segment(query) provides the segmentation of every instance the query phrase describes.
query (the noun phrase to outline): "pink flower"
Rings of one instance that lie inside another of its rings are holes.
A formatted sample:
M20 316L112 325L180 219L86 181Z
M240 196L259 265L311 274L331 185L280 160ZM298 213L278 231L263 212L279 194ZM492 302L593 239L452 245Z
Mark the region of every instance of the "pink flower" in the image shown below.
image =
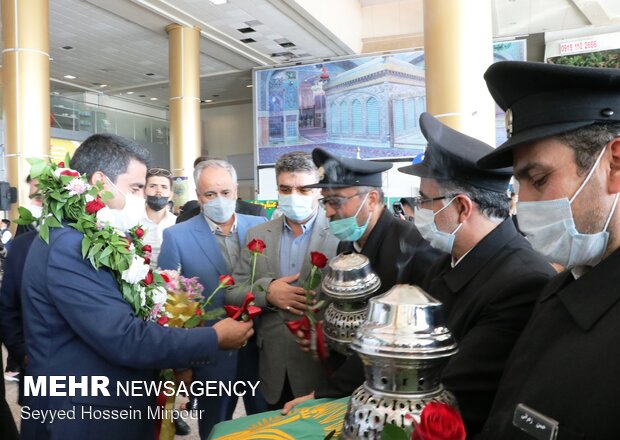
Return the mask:
M64 188L69 191L69 195L74 196L72 195L77 195L82 194L89 190L91 186L79 178L75 178L67 184Z

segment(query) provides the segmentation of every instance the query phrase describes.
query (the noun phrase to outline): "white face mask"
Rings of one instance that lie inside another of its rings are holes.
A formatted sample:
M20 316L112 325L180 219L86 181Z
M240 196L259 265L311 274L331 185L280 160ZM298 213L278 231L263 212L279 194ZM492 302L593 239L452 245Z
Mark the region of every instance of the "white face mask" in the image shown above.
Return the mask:
M219 224L227 222L231 218L235 211L236 207L236 200L224 197L218 197L213 200L204 204L203 205L203 213L214 222Z
M43 208L39 205L29 204L26 206L27 208L35 218L39 218L41 217Z
M110 223L117 228L125 232L137 225L141 222L145 214L145 202L144 198L135 195L129 192L128 193L124 193L106 176L110 184L121 194L125 197L125 203L123 209L114 209L106 207L97 212L97 219L102 222L106 222Z
M414 223L425 240L426 239L431 245L431 246L443 252L451 254L453 249L456 234L463 224L461 222L452 233L448 233L438 230L435 220L435 216L445 209L454 201L456 197L453 197L445 206L436 212L434 212L430 209L420 208L415 209Z
M300 222L309 219L315 211L314 200L316 199L312 196L305 196L293 194L289 195L278 195L278 206L284 215L288 218L296 222Z
M607 228L616 208L619 194L616 194L612 207L602 231L594 234L588 234L580 233L576 228L571 208L571 204L581 192L597 168L606 150L604 148L580 187L570 200L567 198L543 201L523 202L517 202L517 208L519 227L527 237L534 249L544 255L552 262L559 264L568 269L578 266L593 266L599 263L602 259L608 244L609 236Z

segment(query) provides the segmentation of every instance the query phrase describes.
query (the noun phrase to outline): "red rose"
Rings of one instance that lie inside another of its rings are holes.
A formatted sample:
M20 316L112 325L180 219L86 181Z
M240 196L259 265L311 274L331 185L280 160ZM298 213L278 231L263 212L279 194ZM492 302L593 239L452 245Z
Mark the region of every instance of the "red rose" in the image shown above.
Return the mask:
M248 243L247 247L251 252L259 254L262 254L266 246L265 242L259 239L253 239Z
M200 307L199 306L196 310L195 314L196 316L200 316L202 315L202 311Z
M311 252L310 257L311 255L311 264L315 266L320 269L324 268L326 266L328 259L323 253L319 252Z
M411 440L464 440L466 436L463 420L458 412L448 404L437 402L431 402L424 407L420 416L420 423L416 425Z
M165 283L170 283L171 279L170 278L167 274L163 273L160 274Z
M94 214L100 210L105 207L105 205L102 200L98 197L97 198L91 201L86 203L85 208L86 212L89 214Z
M137 228L134 232L138 239L142 238L144 236L145 232L142 228Z
M64 161L62 161L58 163L58 167L61 168L65 168L65 166Z
M143 246L142 250L145 252L152 252L152 246L147 244Z
M146 264L150 264L150 260L151 261L149 257L144 257L144 263Z
M149 270L149 271L144 280L143 280L146 285L150 285L153 281L154 277L152 270Z
M219 278L220 285L229 286L235 285L234 284L234 280L232 276L228 275L221 275Z
M161 316L157 321L157 323L163 326L164 325L167 323L168 323L169 319L167 316Z
M74 177L79 177L79 173L76 171L71 170L67 169L68 170L63 170L60 174L60 175L64 175Z

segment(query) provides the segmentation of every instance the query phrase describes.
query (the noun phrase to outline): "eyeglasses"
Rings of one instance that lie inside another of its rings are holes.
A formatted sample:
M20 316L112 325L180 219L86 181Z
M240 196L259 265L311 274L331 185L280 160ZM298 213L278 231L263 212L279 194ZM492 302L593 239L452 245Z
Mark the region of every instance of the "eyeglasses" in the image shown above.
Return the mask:
M168 178L172 176L172 174L169 170L161 168L152 168L147 171L147 175L148 177L153 176L157 176L166 177Z
M351 199L355 197L363 195L368 194L367 192L360 192L349 196L334 196L326 197L319 199L319 203L324 209L328 204L331 209L336 210L340 209Z
M422 204L430 203L434 201L441 200L448 198L448 196L443 195L445 196L441 196L432 198L422 198L421 196L413 197L412 199L413 207L414 209L418 209L420 208Z

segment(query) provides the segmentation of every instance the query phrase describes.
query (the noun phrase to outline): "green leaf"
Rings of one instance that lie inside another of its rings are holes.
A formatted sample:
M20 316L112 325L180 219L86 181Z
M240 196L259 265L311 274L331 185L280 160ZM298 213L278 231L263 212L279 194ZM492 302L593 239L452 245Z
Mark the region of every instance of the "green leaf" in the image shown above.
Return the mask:
M182 325L186 328L194 328L199 325L202 320L200 316L195 315L191 317Z
M309 290L314 290L319 286L321 282L322 276L321 272L317 269L312 275L309 281L308 286Z
M71 158L69 153L67 152L66 152L64 160L64 163L66 168L70 168L70 158Z
M408 440L406 432L401 428L397 426L390 423L386 423L383 428L381 439L384 440Z
M50 228L55 228L62 227L62 225L58 220L58 219L53 216L49 216L51 217L47 217L44 221L46 225Z
M34 158L28 158L27 160L30 164L31 165L30 172L30 177L34 179L38 178L43 172L48 165L49 164L45 161L40 159Z
M48 244L49 244L49 229L47 225L46 224L42 224L40 227L39 234L42 239Z

